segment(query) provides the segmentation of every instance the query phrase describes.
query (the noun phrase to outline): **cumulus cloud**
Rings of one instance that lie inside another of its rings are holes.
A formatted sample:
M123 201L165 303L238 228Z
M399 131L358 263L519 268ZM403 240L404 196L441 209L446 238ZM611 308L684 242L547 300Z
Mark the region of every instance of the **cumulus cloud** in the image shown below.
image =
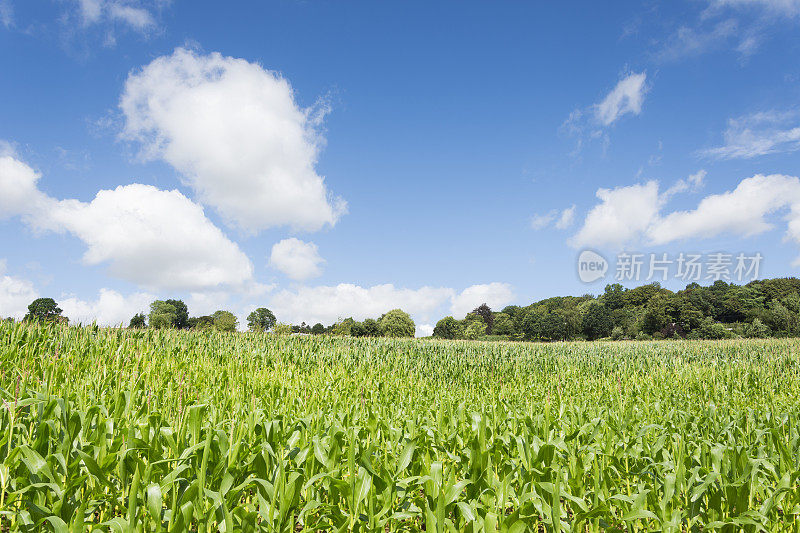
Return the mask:
M304 280L319 276L322 272L322 267L325 261L319 254L316 244L309 242L305 242L295 238L288 238L273 245L269 261L270 266L282 272L288 277L295 280Z
M0 318L11 317L17 319L21 319L27 312L27 307L32 301L38 297L38 293L35 288L32 282L24 279L6 274L6 261L0 258Z
M667 194L659 194L657 182L597 191L601 202L590 210L580 230L569 241L575 247L593 246L621 246L641 241L652 246L690 239L703 239L725 234L748 237L764 233L775 226L767 217L786 210L787 238L800 245L800 180L796 176L775 175L757 175L743 180L732 190L702 198L695 209L665 213L660 212L668 199Z
M446 305L450 304L450 312L461 317L484 302L493 308L501 308L509 303L514 296L509 284L495 282L490 284L474 285L459 292L452 288L440 287L422 287L418 289L398 288L391 284L387 284L364 287L352 284L340 284L335 286L299 287L293 290L283 290L273 295L269 305L280 321L330 324L341 318L352 317L357 320L376 318L393 308L400 308L409 313L415 321L424 324L419 331L424 332L424 325L441 315Z
M601 188L595 193L600 202L589 211L581 228L568 242L574 247L597 246L618 246L633 241L643 233L657 216L663 201L659 193L658 183L654 180L645 183L611 189Z
M792 152L800 150L800 113L795 111L787 112L768 111L752 114L729 120L727 128L724 134L724 142L722 146L701 150L700 154L707 157L718 159L747 159L773 153Z
M429 324L421 324L416 326L415 337L428 337L433 334L434 326Z
M57 200L41 192L36 185L40 175L24 163L10 156L0 157L0 217L19 216L34 230L40 232L68 232L81 239L88 248L82 259L88 265L107 264L111 275L151 289L207 290L221 287L241 288L252 282L253 266L236 244L229 240L205 215L202 208L176 190L164 191L148 185L135 184L99 191L94 199L87 203L76 200Z
M494 309L500 309L511 303L514 295L511 286L506 283L495 282L487 284L482 284L470 286L452 297L451 310L454 317L460 319L464 317L469 312L484 303Z
M346 210L346 202L332 196L315 167L320 149L324 142L320 129L324 108L300 108L288 80L257 64L215 53L204 55L179 47L172 55L160 57L128 77L120 103L125 120L123 137L141 143L143 158L162 158L180 173L186 185L194 190L199 201L214 208L228 224L253 232L276 226L288 225L297 230L313 231L335 223Z
M58 302L63 311L63 315L69 318L71 324L88 324L95 322L101 326L114 326L127 325L133 315L140 312L147 314L149 309L149 304L157 298L153 294L139 292L125 296L114 290L102 287L96 300L92 301L84 301L74 296L62 297Z
M282 290L272 297L270 305L280 320L295 323L305 322L311 324L318 322L329 325L340 318L352 317L357 320L368 318L376 318L393 308L400 308L415 317L427 316L452 297L454 293L453 289L445 288L424 287L417 289L397 288L391 284L376 285L371 287L363 287L352 284L340 284L335 286L300 287L294 290Z
M702 199L694 210L674 212L653 221L647 231L649 241L656 245L689 238L708 238L724 233L730 233L746 237L762 233L774 227L765 220L765 216L783 207L792 205L800 201L800 180L795 177L776 175L765 176L758 175L741 181L734 190L719 194L710 195Z
M600 103L595 106L595 117L603 126L610 126L622 116L629 113L636 115L640 114L645 94L647 90L646 81L646 73L632 73L620 80L611 92Z

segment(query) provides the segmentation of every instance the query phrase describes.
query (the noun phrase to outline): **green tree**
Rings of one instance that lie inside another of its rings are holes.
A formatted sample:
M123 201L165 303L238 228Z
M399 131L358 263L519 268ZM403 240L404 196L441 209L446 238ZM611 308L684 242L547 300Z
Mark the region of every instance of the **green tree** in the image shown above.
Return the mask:
M505 313L502 312L494 314L494 320L492 333L496 335L513 335L514 331L513 322L510 316Z
M380 337L381 333L379 324L377 320L369 318L363 321L364 336L371 337Z
M538 305L536 306L531 306L525 314L521 324L520 330L522 331L523 335L526 340L541 339L541 333L540 329L543 317L547 312L545 305Z
M408 314L400 309L394 309L382 316L379 322L379 328L382 335L386 337L414 337L415 333L415 324Z
M620 283L606 285L602 299L605 306L611 311L621 308L625 305L625 296L624 294L625 290Z
M592 340L610 335L613 325L609 311L601 304L593 302L589 306L582 320L582 328L583 332L589 340Z
M37 298L28 307L28 312L23 319L26 321L60 321L62 310L52 298Z
M480 317L486 326L486 334L492 334L493 328L494 316L490 307L485 303L483 303L472 311L472 312Z
M478 320L472 320L466 328L464 332L464 336L466 339L475 340L485 335L487 328L486 324L482 321Z
M750 338L766 338L771 336L771 332L770 328L763 323L759 318L755 318L752 322L745 327L745 335Z
M352 328L356 321L351 317L347 318L341 319L336 322L333 327L333 334L343 336L350 336L352 333Z
M315 335L319 335L324 333L325 331L325 327L320 323L316 323L311 329L311 333Z
M128 328L131 329L141 329L146 327L146 316L142 313L138 313L134 315L130 321Z
M232 332L237 330L238 320L234 314L229 311L223 310L217 310L212 316L215 329L219 331Z
M690 333L689 338L698 339L724 339L733 337L733 334L721 323L714 322L712 318L708 317L703 322L700 327Z
M151 328L161 329L174 327L177 317L177 313L174 305L170 304L165 301L155 300L150 307L149 319L148 321Z
M362 337L366 336L366 330L362 322L355 321L351 326L350 332L351 336L356 337Z
M456 339L463 338L464 332L461 324L453 316L448 316L438 321L433 331L433 336L436 337L446 339Z
M189 327L188 319L189 321L188 306L181 300L169 299L164 302L173 306L175 310L175 317L172 326L177 329L185 329Z
M537 327L538 333L538 337L543 340L556 341L566 339L566 326L567 326L565 318L559 312L551 312L539 317Z
M272 331L276 335L287 336L292 334L292 328L290 324L280 323L276 323Z
M276 318L272 311L264 307L258 308L250 313L247 318L248 326L251 331L268 331L276 324Z
M194 329L201 330L209 330L214 329L214 320L212 316L204 315L204 316L189 318L189 326Z
M665 297L660 295L655 295L647 304L642 323L642 331L648 334L652 335L656 332L660 332L666 328L671 322L667 314L667 302Z

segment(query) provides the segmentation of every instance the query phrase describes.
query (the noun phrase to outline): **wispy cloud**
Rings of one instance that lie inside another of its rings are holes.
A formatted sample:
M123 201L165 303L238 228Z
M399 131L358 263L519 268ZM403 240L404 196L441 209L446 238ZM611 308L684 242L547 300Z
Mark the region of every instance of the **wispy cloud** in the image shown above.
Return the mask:
M800 150L800 114L796 111L769 111L750 114L737 118L729 119L727 128L723 135L725 143L721 146L700 150L699 155L716 159L747 159L773 153L792 152Z
M572 225L574 221L576 206L572 205L571 207L561 210L554 209L545 214L540 214L534 215L531 219L531 228L535 230L541 230L551 225L560 230L566 229Z
M649 89L646 72L636 73L631 72L623 76L601 101L586 108L581 108L573 110L561 126L560 133L577 138L577 144L573 155L577 154L587 141L601 140L604 151L608 146L610 141L606 130L624 116L629 114L637 116L641 113L646 93Z
M693 21L683 23L661 42L654 56L659 61L676 61L691 57L721 50L734 50L743 60L753 55L779 24L796 24L800 19L800 0L708 0L697 13Z
M632 73L621 79L614 88L594 109L596 120L604 126L609 126L626 114L640 115L646 91L646 73L641 73Z
M6 28L11 28L14 24L14 16L13 7L10 0L0 0L0 24Z

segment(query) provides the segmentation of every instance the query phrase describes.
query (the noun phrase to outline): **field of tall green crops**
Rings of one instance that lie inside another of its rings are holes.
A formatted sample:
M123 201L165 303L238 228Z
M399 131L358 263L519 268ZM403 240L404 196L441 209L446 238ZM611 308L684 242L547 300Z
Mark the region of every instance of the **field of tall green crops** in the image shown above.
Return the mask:
M1 322L0 327L0 530L25 531L510 531L800 531L800 340L685 341L539 344L306 337L40 326Z

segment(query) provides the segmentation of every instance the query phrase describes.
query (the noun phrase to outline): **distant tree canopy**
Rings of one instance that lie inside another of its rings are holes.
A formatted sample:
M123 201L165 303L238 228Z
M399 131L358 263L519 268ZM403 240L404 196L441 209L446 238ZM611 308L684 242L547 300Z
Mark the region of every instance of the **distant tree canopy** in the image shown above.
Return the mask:
M238 320L232 312L224 310L219 310L212 314L214 328L219 331L230 332L236 331Z
M176 329L186 329L188 326L189 314L187 305L181 300L169 299L164 302L173 306L175 310L175 317L172 326Z
M62 311L53 298L36 298L28 307L28 312L23 319L26 321L66 321L65 317L61 317Z
M494 316L490 307L485 303L483 303L472 311L472 314L476 315L481 318L485 325L485 330L486 334L491 334L493 329Z
M601 295L562 296L543 299L524 306L510 305L497 312L484 303L459 320L450 315L439 320L433 330L433 337L445 339L467 339L553 341L569 340L678 338L701 339L783 337L800 337L800 278L777 278L754 281L742 286L719 280L708 286L690 282L683 290L674 292L652 283L628 289L617 283L607 285ZM313 325L278 324L275 316L269 309L261 307L248 315L248 326L254 330L271 330L277 334L331 334L358 337L414 337L416 325L408 314L399 309L391 310L378 319L368 318L360 322L351 317L340 319L328 326L318 322ZM182 300L154 300L147 316L138 312L130 321L129 328L185 328L236 331L238 323L235 315L228 311L218 311L211 316L189 317L188 308ZM29 305L25 321L68 321L53 298L38 298Z
M378 323L381 334L386 337L415 337L415 324L408 314L400 309L395 309L388 312L381 317Z
M146 316L142 313L138 313L131 318L128 328L133 329L141 329L146 327Z
M174 305L163 301L157 300L151 303L148 321L151 328L159 329L170 328L174 327L177 319L177 311Z
M455 339L464 338L464 328L453 316L448 316L438 321L433 331L433 336L445 339Z
M261 307L251 312L247 318L248 326L251 331L268 331L276 324L276 317L269 309Z

